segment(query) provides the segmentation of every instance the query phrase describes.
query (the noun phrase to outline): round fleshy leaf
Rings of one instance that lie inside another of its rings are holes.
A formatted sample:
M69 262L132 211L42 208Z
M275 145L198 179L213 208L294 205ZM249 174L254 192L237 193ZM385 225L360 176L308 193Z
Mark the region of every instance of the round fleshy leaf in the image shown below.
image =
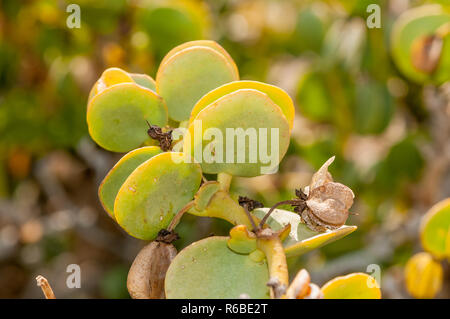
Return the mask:
M437 258L450 258L450 197L433 206L422 219L421 228L421 241L424 249L433 254Z
M283 241L286 257L296 257L323 246L338 240L346 236L356 230L357 226L349 226L345 225L335 230L328 230L322 233L311 230L303 223L302 223L298 214L288 211L279 209L275 209L272 213L266 223L275 231L278 231L284 228L287 224L291 224L289 236ZM261 220L270 208L258 208L251 213L260 218Z
M259 91L250 89L241 89L220 98L199 113L194 121L190 124L184 140L183 151L192 154L201 165L204 172L213 174L222 172L237 176L256 176L272 172L276 169L279 163L284 156L288 148L290 135L288 122L281 110L267 95Z
M427 36L432 34L440 27L445 24L450 22L450 13L443 10L440 5L424 5L422 6L413 8L405 12L398 18L393 27L391 39L392 53L393 59L400 71L410 79L418 83L426 82L431 80L432 76L414 67L412 63L412 48L414 43L423 36ZM437 69L440 74L436 80L440 83L448 79L449 69L443 70L438 70L441 68L438 64ZM449 60L445 55L446 50L445 48L440 58ZM442 77L443 71L448 75ZM448 61L444 64L448 67Z
M146 121L154 125L163 126L167 123L167 109L161 97L152 91L139 85L132 83L120 83L107 88L96 95L92 99L89 103L87 113L87 120L89 132L94 141L102 147L108 150L116 152L126 152L140 146L149 138L147 134L147 125Z
M286 92L280 88L269 84L255 81L237 81L225 84L213 90L206 94L197 102L192 111L189 119L190 123L194 120L198 113L209 105L225 95L240 89L252 89L260 91L268 95L268 96L275 104L279 106L289 123L290 130L292 130L295 114L295 108L292 100Z
M186 42L174 48L167 53L163 59L160 64L161 66L165 64L169 59L171 57L182 50L190 47L199 46L208 47L216 51L224 56L227 60L233 67L235 69L235 73L239 75L238 69L234 61L227 51L220 45L217 42L209 40L198 40Z
M381 291L375 279L367 274L363 273L353 273L348 275L334 278L325 284L321 289L325 299L381 299Z
M441 264L433 259L432 255L426 252L422 252L415 255L410 259L408 261L405 267L405 277L406 287L411 296L415 298L433 298L441 290L443 281L443 270Z
M90 101L94 96L110 86L121 83L132 83L134 82L131 76L125 71L119 68L113 67L114 68L109 68L104 71L101 76L96 82L92 88L90 92L88 101Z
M196 39L209 38L211 23L211 13L209 7L205 3L194 0L167 0L163 1L147 1L144 6L137 11L137 21L141 28L149 35L151 44L152 50L157 57L161 57L174 47L182 43Z
M189 119L189 115L196 102L205 94L215 88L229 82L238 80L238 75L232 65L222 54L215 50L204 46L194 46L182 50L171 56L158 70L156 78L157 86L157 92L163 97L167 104L170 118L177 121L181 121Z
M109 172L103 180L99 188L98 194L101 203L108 214L114 219L114 202L117 194L120 188L130 174L141 164L152 157L162 152L161 148L154 146L149 146L137 149L130 152L121 158Z
M156 83L154 79L149 76L145 74L130 74L131 77L135 83L151 90L155 92L156 92Z
M228 247L235 252L241 254L249 254L257 249L256 235L248 230L247 226L243 225L237 225L230 230L230 238L227 243Z
M230 237L210 237L194 243L181 251L172 262L167 272L165 282L165 289L166 297L170 299L178 298L187 299L208 299L212 298L223 299L236 299L242 294L246 294L252 298L269 298L269 288L265 285L269 279L268 267L264 258L262 261L255 261L248 255L237 254L227 247L227 242Z
M159 154L151 158L136 168L121 186L115 200L114 209L115 218L119 225L131 235L137 238L147 240L153 240L160 230L167 227L177 212L192 200L200 185L202 173L198 164L186 162L184 153L168 152Z

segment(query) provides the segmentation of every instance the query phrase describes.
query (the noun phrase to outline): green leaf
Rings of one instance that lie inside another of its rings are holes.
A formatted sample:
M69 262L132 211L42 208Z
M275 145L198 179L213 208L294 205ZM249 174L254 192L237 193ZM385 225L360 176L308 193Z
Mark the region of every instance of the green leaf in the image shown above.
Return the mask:
M393 99L386 86L374 81L364 82L356 82L356 100L354 114L354 125L357 132L361 134L379 134L383 132L390 122L394 112L394 104Z
M100 186L98 192L100 201L107 213L114 219L114 202L119 189L131 173L141 164L152 157L162 152L161 148L154 146L147 146L149 147L144 147L131 151L120 159L105 177Z
M194 243L181 251L172 262L167 272L165 282L165 289L166 297L170 299L178 298L187 299L208 299L212 298L223 299L236 299L242 294L247 294L251 298L262 299L269 298L269 289L266 285L269 278L268 268L265 259L258 262L254 261L249 255L243 255L235 253L227 247L227 242L230 237L210 237Z
M154 125L165 126L167 122L167 109L161 97L149 89L143 87L134 83L119 83L106 88L91 99L88 106L87 115L87 121L90 134L94 141L102 147L110 151L119 152L127 152L142 145L149 138L147 134L147 125L146 121Z
M421 225L421 241L424 249L433 254L437 259L446 258L450 258L450 197L433 206L423 217Z
M277 166L284 156L288 148L290 135L288 122L281 110L265 93L252 89L240 89L224 96L201 111L189 126L184 142L183 150L195 157L197 161L201 163L203 172L211 174L226 173L237 176L244 176L248 177L261 175L270 171ZM265 160L261 155L264 148L270 157L269 161ZM272 132L277 129L278 141L274 140L276 136ZM204 135L207 131L211 133L210 139Z
M203 95L216 88L226 83L240 79L236 69L223 54L214 49L204 46L193 46L181 50L168 58L166 62L159 67L156 78L157 86L157 92L163 97L167 104L170 118L177 121L181 121L189 119L190 113L195 104Z
M211 91L202 97L196 104L191 113L189 121L191 123L202 110L225 95L236 91L240 89L252 89L257 90L265 94L278 106L279 106L289 123L290 129L292 129L295 115L295 108L292 100L288 94L282 89L272 85L255 81L235 81L223 85Z
M300 111L304 116L315 121L328 121L333 117L334 111L332 98L326 82L325 75L319 72L312 71L305 74L299 83L297 94L297 98Z
M145 74L138 74L134 73L136 74L130 74L130 75L134 82L140 85L153 91L154 92L156 92L156 83L154 79L149 76Z
M156 155L137 167L125 181L119 190L114 205L114 212L118 224L131 235L139 239L150 240L155 239L159 231L167 227L177 212L192 200L200 185L202 173L198 164L185 162L185 154L176 152L168 152Z
M230 230L230 238L227 243L228 247L235 252L241 254L249 254L257 249L257 240L255 234L248 230L247 226L243 225L237 225Z
M149 35L152 49L159 59L175 46L188 41L204 38L208 38L210 23L210 12L208 7L197 1L187 0L189 1L156 1L146 2L145 6L137 11L137 21L141 28Z

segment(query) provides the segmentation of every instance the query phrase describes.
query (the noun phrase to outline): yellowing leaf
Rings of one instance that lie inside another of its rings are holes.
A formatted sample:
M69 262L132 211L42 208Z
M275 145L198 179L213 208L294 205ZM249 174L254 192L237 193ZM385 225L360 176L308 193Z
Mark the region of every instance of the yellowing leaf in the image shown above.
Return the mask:
M432 255L424 251L413 256L407 263L405 269L405 275L406 287L411 296L418 298L432 298L441 290L443 278L443 269L439 262L434 261Z
M437 259L450 258L450 198L448 198L434 205L424 216L421 223L421 241L425 250L433 254Z
M381 299L381 291L375 279L367 274L363 273L353 273L348 275L334 278L325 284L321 289L325 299Z

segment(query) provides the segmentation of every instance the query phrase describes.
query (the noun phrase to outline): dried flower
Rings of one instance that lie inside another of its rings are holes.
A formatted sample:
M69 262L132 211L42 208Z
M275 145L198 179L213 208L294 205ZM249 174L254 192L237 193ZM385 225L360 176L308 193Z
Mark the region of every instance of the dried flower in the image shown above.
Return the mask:
M149 128L146 133L153 139L158 141L162 150L164 151L168 151L171 149L172 141L172 129L167 132L163 132L162 128L156 125L151 124L147 121Z
M313 175L310 185L306 187L304 191L297 189L296 194L297 198L279 202L273 206L263 218L260 223L259 227L262 228L270 215L277 206L288 204L294 207L294 211L300 215L302 221L311 229L322 233L328 229L334 230L345 224L349 214L349 210L353 203L354 195L350 188L340 183L334 182L331 175L328 171L328 168L334 160L334 156L323 164L321 168Z
M313 176L309 187L305 189L306 201L303 209L299 211L302 221L306 223L309 228L318 231L324 231L327 229L335 229L340 227L345 224L349 214L349 210L353 203L354 194L350 188L340 183L334 182L331 175L328 171L328 168L334 160L334 156L327 161L323 165Z

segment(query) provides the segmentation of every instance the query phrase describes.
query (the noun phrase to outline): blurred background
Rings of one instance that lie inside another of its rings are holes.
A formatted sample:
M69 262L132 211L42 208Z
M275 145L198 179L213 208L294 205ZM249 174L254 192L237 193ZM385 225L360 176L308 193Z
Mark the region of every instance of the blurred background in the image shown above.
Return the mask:
M395 19L408 8L438 1L326 0L320 1L234 0L151 0L69 0L2 0L0 6L0 298L43 298L34 278L40 273L48 278L58 298L130 298L126 289L127 270L138 251L145 243L126 235L101 208L97 196L98 185L108 171L121 156L102 150L93 143L88 135L85 117L89 90L105 68L116 66L131 72L146 73L153 77L163 56L174 46L190 40L211 39L218 41L236 61L242 78L267 82L284 88L295 101L297 114L290 147L278 174L247 179L235 178L231 192L261 200L267 206L292 197L295 189L307 185L313 172L333 154L337 157L330 171L336 180L350 186L357 196L352 211L359 214L349 218L347 224L358 225L358 230L342 240L288 262L292 273L303 267L309 270L314 282L320 285L336 276L358 271L366 272L369 264L381 266L381 286L384 298L409 298L404 283L403 268L408 259L421 249L418 230L421 216L437 201L450 196L450 158L444 152L450 142L449 83L439 86L418 84L403 76L396 67L390 54L390 34ZM210 219L185 216L177 230L183 238L175 243L179 248L210 234L227 234L230 224ZM68 289L66 266L74 263L81 266L81 289ZM67 7L72 2L81 7L81 27L71 29L66 26ZM367 28L367 8L372 2L381 6L381 28ZM446 278L440 297L450 297L448 262L443 262Z

